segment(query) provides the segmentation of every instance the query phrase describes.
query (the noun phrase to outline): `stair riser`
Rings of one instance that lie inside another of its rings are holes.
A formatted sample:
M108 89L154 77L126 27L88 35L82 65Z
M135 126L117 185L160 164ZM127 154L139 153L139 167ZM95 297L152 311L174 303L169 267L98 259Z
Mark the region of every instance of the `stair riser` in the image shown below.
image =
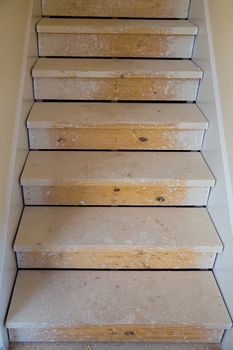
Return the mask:
M183 344L179 343L174 345L166 343L153 345L144 344L134 344L136 343L124 344L107 343L103 344L97 343L92 343L91 346L93 350L166 350L221 350L221 347L218 345L202 344L204 345L198 344ZM69 343L59 345L55 343L41 343L23 343L11 344L9 348L11 350L87 350L89 343L83 343L67 344Z
M34 82L35 98L41 100L121 100L125 100L164 101L195 101L196 99L199 83L199 79L171 79L125 78L123 77L118 79L104 78L49 78L34 78Z
M121 248L108 249L88 248L74 251L58 252L49 252L45 253L35 252L29 252L17 253L18 268L26 269L30 268L53 269L77 269L81 268L86 269L209 269L213 267L216 256L214 253L195 253L188 249L180 251L157 251L152 249L146 250L142 248L134 249Z
M112 325L94 326L88 325L77 327L44 328L38 329L34 328L10 329L9 332L10 341L15 342L45 341L52 342L74 342L78 341L115 342L176 342L203 343L220 343L223 335L223 330L219 329L212 329L201 326L193 326L177 325L176 327L167 325L166 326L140 325L122 325L118 326Z
M210 188L211 187L191 187L185 186L175 187L163 184L150 184L144 183L137 185L117 183L113 184L88 184L72 186L68 184L64 186L23 186L25 205L131 205L154 206L203 206L207 204Z
M44 16L68 16L87 17L91 16L96 17L117 17L162 18L187 18L189 5L189 0L133 0L92 0L90 3L85 0L60 0L59 2L55 0L42 0L42 11Z
M29 128L30 149L78 149L89 150L93 149L106 150L128 150L197 150L201 150L204 134L204 130L185 130L156 128L143 128L141 129L137 127L133 128L129 125L124 128L99 128L95 127L91 128L66 128L36 129Z
M41 34L39 36L39 48L40 56L55 56L92 57L136 57L179 58L191 58L194 40L194 36L190 36L182 35L178 36L166 35L142 35L92 34Z

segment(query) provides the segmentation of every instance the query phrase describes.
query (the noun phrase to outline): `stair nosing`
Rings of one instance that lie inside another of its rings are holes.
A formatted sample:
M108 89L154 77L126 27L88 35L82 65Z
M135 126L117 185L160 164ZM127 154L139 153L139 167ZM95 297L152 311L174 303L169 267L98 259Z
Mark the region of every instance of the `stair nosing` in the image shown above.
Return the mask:
M169 60L157 59L153 60L137 59L105 59L65 58L39 58L32 71L33 78L113 78L125 78L129 79L134 78L171 79L201 79L203 75L202 70L190 60ZM134 68L130 66L134 64ZM112 65L112 69L108 67Z
M186 20L145 20L109 19L70 19L58 18L54 19L48 18L43 18L37 25L37 32L40 34L108 34L128 34L135 35L139 34L166 35L197 35L198 27Z

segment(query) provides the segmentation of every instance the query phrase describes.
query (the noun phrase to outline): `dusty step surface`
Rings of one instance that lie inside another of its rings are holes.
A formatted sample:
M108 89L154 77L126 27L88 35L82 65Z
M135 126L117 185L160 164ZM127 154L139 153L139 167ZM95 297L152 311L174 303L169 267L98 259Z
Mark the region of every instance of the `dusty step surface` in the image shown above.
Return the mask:
M189 0L133 0L95 0L88 2L85 0L60 0L59 2L56 0L42 0L42 11L44 16L69 16L86 17L90 16L97 17L136 17L143 18L141 17L154 18L188 18Z
M92 208L34 207L26 207L23 215L14 246L14 250L17 255L18 267L23 268L117 268L132 268L136 269L143 268L212 268L216 253L223 251L222 244L205 209L167 208L118 208L104 207Z
M197 107L193 104L168 104L110 103L47 103L35 103L32 109L27 122L27 126L29 130L30 148L33 149L140 149L144 150L148 149L171 150L200 150L202 145L205 130L209 127L206 119Z
M209 342L216 343L220 342L224 330L231 327L231 321L213 276L211 272L189 271L184 272L165 271L161 272L155 271L123 271L40 271L19 271L17 280L6 324L8 328L11 341L63 341L67 342L78 341L85 341L170 342Z
M221 350L221 345L208 344L204 345L200 344L194 345L196 344L174 344L176 345L162 343L164 344L127 344L129 343L121 344L105 343L99 344L89 343L70 343L72 344L64 343L47 343L43 344L37 343L16 343L10 345L9 349L12 350L58 350L56 349L65 350Z
M25 203L33 205L49 204L54 205L159 205L206 205L210 188L215 185L215 180L203 159L200 153L180 152L167 152L163 153L149 152L98 152L78 151L74 152L64 151L31 151L21 178L21 183L23 187Z
M40 56L58 56L109 57L159 57L182 58L191 58L194 40L194 38L198 31L198 28L186 20L154 20L98 19L79 19L43 18L37 26L39 38L39 48Z
M149 60L127 59L84 59L40 58L33 69L32 73L34 80L35 95L36 99L85 100L167 100L194 101L196 97L199 81L202 77L203 73L196 65L189 60Z

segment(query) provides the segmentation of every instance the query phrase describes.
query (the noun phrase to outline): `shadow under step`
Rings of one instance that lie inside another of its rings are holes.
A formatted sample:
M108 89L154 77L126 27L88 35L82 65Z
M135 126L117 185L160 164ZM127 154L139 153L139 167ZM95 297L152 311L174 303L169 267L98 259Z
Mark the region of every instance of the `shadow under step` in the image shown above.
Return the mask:
M222 244L206 210L202 208L151 208L73 207L26 207L23 215L14 246L19 268L77 269L81 268L88 269L208 269L212 268L215 260L216 254L222 252Z
M69 342L82 341L117 342L162 342L219 343L225 330L231 328L231 321L214 278L211 272L195 271L161 271L45 271L26 271L19 271L6 323L9 333L10 341L23 342L35 341L39 342L54 341Z
M66 151L31 151L21 177L21 184L23 188L25 204L30 205L124 205L161 206L202 206L206 205L211 187L215 185L215 180L200 153L196 152L117 152Z

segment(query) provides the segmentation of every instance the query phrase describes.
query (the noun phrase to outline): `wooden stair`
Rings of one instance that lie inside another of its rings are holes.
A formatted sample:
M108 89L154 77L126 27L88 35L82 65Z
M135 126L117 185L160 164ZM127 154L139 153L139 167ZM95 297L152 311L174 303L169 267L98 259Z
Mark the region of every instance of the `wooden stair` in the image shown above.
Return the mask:
M102 20L96 19L76 19L46 18L41 20L37 27L39 35L39 52L41 56L49 56L116 57L149 57L153 58L157 57L182 58L191 58L195 35L197 34L197 27L185 20L146 20L106 19Z
M208 127L208 122L198 108L193 104L187 104L173 103L169 104L133 103L77 103L51 103L35 103L29 116L27 123L31 149L72 149L131 150L201 150L205 131Z
M18 276L11 306L8 317L7 324L11 341L89 341L148 342L153 341L162 342L166 341L187 342L220 342L223 335L223 329L231 327L231 322L211 272L157 271L39 271L20 271Z
M119 100L171 101L195 101L200 80L203 74L201 70L189 60L166 60L112 59L81 59L40 58L36 64L32 73L34 80L35 98L41 100Z
M190 0L143 0L143 2L140 0L92 0L90 3L85 0L59 0L59 2L55 0L42 0L42 10L44 16L79 17L111 17L152 18L187 18Z
M58 152L50 151L31 151L21 178L21 184L23 188L25 205L117 205L178 206L202 206L206 205L211 187L215 185L215 180L200 153L180 152L153 153L135 152L101 152L83 151L70 152L62 151Z
M215 178L201 154L202 145L209 123L195 103L203 72L191 59L194 41L199 29L187 21L190 0L42 0L43 17L37 26L40 56L32 72L35 96L35 102L27 122L30 146L30 152L21 177L25 206L14 245L19 270L6 323L13 350L108 350L218 350L225 331L233 325L212 272L216 257L225 249L206 209L210 192L215 184Z
M96 208L84 207L69 207L65 208L57 207L26 207L14 246L19 268L54 268L125 269L161 269L172 268L176 269L201 268L208 269L212 268L217 254L223 250L222 243L218 237L207 212L204 208L194 208L190 209L184 208L124 208L100 207ZM46 217L46 222L42 219Z

